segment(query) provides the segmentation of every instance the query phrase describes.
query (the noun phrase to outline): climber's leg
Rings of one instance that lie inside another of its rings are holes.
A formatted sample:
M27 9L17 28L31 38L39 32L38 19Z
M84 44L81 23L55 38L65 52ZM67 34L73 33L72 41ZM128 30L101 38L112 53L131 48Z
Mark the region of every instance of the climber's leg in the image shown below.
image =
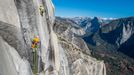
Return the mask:
M41 16L43 16L43 11L40 11Z
M33 63L34 67L33 65L33 71L34 75L39 75L37 74L38 72L38 59L37 48L34 48L35 52L33 52Z
M36 60L35 49L33 49L33 72L35 75L36 71L35 72L36 69L35 64Z
M36 47L35 54L35 65L36 75L38 72L38 58L37 49Z

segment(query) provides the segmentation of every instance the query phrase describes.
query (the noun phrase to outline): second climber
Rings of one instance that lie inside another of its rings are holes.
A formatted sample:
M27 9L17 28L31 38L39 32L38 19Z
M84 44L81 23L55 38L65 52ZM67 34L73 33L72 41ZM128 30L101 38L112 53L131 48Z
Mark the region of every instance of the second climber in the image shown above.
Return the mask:
M40 5L39 10L40 10L40 14L42 17L45 11L43 5Z

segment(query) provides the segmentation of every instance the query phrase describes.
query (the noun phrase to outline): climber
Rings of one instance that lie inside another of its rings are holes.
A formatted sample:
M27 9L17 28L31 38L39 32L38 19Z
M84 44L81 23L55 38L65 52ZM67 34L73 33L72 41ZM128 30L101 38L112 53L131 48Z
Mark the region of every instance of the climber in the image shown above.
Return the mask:
M39 75L37 74L38 72L38 50L40 41L39 36L34 36L33 40L32 41L32 45L31 46L33 50L33 69L32 67L33 71L33 72L35 75Z
M35 49L38 48L39 43L40 41L38 36L35 36L32 41L32 48L33 50ZM34 52L34 51L33 52Z
M42 17L45 11L43 5L40 5L39 10L40 10L40 14Z

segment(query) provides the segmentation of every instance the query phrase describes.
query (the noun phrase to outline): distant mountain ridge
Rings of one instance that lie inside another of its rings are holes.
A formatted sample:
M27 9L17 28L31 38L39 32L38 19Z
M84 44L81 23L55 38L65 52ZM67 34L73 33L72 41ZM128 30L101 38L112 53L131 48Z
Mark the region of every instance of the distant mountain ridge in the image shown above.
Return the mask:
M126 42L127 44L129 39L133 39L133 36L132 38L134 31L134 17L123 18L117 19L111 19L108 22L106 21L110 19L106 19L95 17L94 18L86 17L81 17L67 18L57 17L57 18L65 21L66 22L71 22L71 26L72 25L75 27L79 28L84 34L80 37L84 37L83 38L86 42L90 44L90 43L94 43L94 45L98 46L99 44L103 45L105 42L108 46L109 45L113 47L113 49L119 50L117 51L121 51L123 50L119 47L125 44Z
M93 40L95 43L96 48L100 47L101 46L105 47L106 46L108 47L105 49L110 50L114 50L112 49L119 51L120 51L128 55L129 56L134 57L133 55L134 53L134 49L132 48L133 44L133 40L132 40L134 37L133 38L134 34L134 17L129 17L127 18L123 18L111 21L109 24L107 24L99 29L94 35L93 33L93 36L84 37L85 40L91 40L91 39L88 39L89 37L92 38L92 42Z
M79 25L82 25L83 27L82 22L85 21L90 21L95 18L100 19L98 20L104 23L108 23L112 20L115 20L117 18L105 18L93 17L75 17L71 18L67 18L73 20L75 22Z
M64 18L65 23L66 22L68 21L71 22L71 26L72 24L75 28L76 27L82 31L80 32L83 32L83 34L81 34L81 36L87 43L92 45L95 46L96 49L100 47L104 47L104 51L105 50L111 50L120 51L127 55L133 57L134 59L134 50L133 46L134 42L133 44L134 34L134 17L123 18L117 19L110 19L110 22L109 19L105 19L105 20L101 18L96 17L92 18L88 17L75 17L73 18ZM59 18L62 20L64 19L61 17ZM74 32L75 32L77 33L78 32L74 30ZM105 48L105 46L106 46L108 47ZM130 52L127 51L129 50Z
M114 19L110 18L111 19L107 18L104 18L106 19L102 18L94 17L95 18L87 17L76 17L72 18L67 18L73 21L82 28L83 28L83 29L85 32L86 33L85 36L91 35L95 33L103 26L113 20L115 19L113 18Z
M130 17L117 19L102 19L97 17L91 18L90 18L77 17L72 19L68 18L64 18L71 22L71 23L68 24L68 22L64 20L63 25L64 26L69 26L71 25L75 27L76 26L78 30L81 30L82 33L83 31L83 34L79 33L80 31L77 31L76 30L72 28L73 29L73 33L81 34L82 35L77 37L83 38L86 43L87 43L88 47L91 51L91 55L96 58L102 60L104 60L106 65L107 71L107 75L133 75L134 73L134 53L134 46L133 48L134 42L134 17Z

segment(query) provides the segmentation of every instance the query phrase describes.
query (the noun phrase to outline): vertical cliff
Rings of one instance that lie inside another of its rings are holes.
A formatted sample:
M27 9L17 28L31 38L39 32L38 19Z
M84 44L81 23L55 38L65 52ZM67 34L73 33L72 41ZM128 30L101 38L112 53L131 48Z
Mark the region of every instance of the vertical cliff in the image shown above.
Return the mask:
M3 0L5 1L0 0L0 52L0 75L33 75L33 66L36 64L33 64L33 54L31 46L33 37L35 36L39 36L40 40L40 44L38 50L38 66L37 71L38 69L37 75L106 75L105 65L103 61L98 61L90 56L90 52L86 45L82 39L76 37L67 37L67 35L72 36L73 31L72 33L70 30L66 31L66 35L64 37L64 34L59 35L55 33L53 29L54 29L55 18L54 13L55 10L53 4L50 0ZM39 9L40 5L44 7L44 12L43 16L40 15L40 11ZM67 39L71 39L70 41L66 41Z
M38 68L39 72L42 72L46 70L51 64L45 62L49 61L53 63L55 63L51 61L51 59L47 58L47 56L51 56L53 55L49 55L55 50L51 50L54 49L52 45L52 41L51 39L53 35L52 32L52 26L54 22L54 7L51 1L52 0L3 0L5 1L0 1L0 27L1 45L2 46L0 49L1 50L3 51L3 55L5 55L1 57L1 60L3 60L0 65L1 66L0 74L5 75L32 75L32 70L31 70L34 64L33 63L33 55L31 47L33 37L38 35L40 39L40 47L38 50ZM45 12L43 16L40 15L39 7L42 6L40 5L44 6ZM3 65L7 65L7 67L4 67L3 69ZM6 52L9 48L11 51ZM2 44L5 43L7 44ZM55 48L55 45L54 46ZM54 59L54 56L53 57ZM11 66L8 66L9 65ZM30 66L27 66L28 65ZM25 70L22 70L23 69Z

